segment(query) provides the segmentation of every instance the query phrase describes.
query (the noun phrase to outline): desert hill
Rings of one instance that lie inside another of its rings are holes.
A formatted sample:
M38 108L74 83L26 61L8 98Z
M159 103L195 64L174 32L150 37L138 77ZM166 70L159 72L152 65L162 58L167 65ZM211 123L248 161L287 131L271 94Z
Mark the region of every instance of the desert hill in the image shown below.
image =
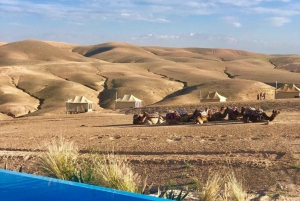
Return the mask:
M80 45L67 43L62 42L50 41L44 41L44 42L49 44L60 48L63 49L71 51L73 51L71 50L78 46Z
M152 62L160 59L155 56L155 55L148 51L143 49L144 48L140 47L134 45L123 43L111 42L113 43L106 43L97 45L81 47L74 47L73 51L87 57L90 57L104 60L109 62L116 63L143 63Z
M64 60L71 61L83 61L87 59L79 55L74 54L68 51L41 41L31 40L22 41L10 43L0 46L0 55L1 59L0 64L1 66L6 65L22 64L27 63L32 63L42 61L44 62L49 61L60 61Z
M76 95L83 95L94 102L94 110L113 109L117 91L119 98L126 94L131 94L143 100L143 106L156 105L178 105L199 103L200 95L204 96L209 92L217 91L222 95L228 97L227 101L247 101L256 100L256 95L261 92L267 93L267 99L274 99L275 83L278 82L278 86L283 83L293 83L300 87L300 74L297 69L300 68L300 55L269 55L229 49L146 47L114 42L87 46L50 41L25 40L0 46L0 113L16 116L31 115L46 115L50 113L65 113L65 102Z

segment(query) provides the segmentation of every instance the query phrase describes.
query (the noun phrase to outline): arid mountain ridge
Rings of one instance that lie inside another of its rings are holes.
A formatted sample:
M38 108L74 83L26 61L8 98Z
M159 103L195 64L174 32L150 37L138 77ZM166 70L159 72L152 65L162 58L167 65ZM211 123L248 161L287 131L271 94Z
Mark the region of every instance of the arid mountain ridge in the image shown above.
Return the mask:
M88 46L81 46L73 44L47 41L29 40L10 43L0 43L0 118L5 116L46 115L50 113L65 113L65 102L76 95L83 95L94 102L94 110L114 109L114 101L117 93L119 98L125 94L131 94L143 100L143 105L199 104L200 92L203 96L210 92L217 91L222 95L227 97L229 101L247 101L256 100L256 93L267 92L267 99L274 99L275 83L293 83L300 86L300 55L268 55L238 50L205 48L184 48L146 47L114 42Z

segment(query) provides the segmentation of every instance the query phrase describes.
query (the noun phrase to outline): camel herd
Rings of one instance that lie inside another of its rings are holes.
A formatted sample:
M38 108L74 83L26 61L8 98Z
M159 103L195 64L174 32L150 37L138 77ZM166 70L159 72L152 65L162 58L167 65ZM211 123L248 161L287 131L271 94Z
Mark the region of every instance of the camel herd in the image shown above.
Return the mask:
M225 120L226 116L228 120L240 120L244 122L244 123L255 122L273 121L274 119L280 112L279 110L273 110L271 116L268 116L262 109L258 109L249 107L243 107L240 109L236 107L231 108L222 106L220 110L211 109L207 109L203 110L197 109L191 114L181 111L183 110L178 110L167 113L164 117L157 112L153 113L144 112L141 114L133 114L133 124L145 125L160 124L170 124L168 125L181 124L191 122L198 124L202 124L207 122Z

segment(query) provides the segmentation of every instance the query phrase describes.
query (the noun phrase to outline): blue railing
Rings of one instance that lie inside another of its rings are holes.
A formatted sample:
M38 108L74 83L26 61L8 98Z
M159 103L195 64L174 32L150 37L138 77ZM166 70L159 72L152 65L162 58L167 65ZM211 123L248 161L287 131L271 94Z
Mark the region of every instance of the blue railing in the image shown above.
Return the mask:
M161 201L166 199L164 199L146 195L138 194L117 190L96 186L62 180L46 177L11 171L3 170L0 169L0 200L3 201L78 201L146 201Z

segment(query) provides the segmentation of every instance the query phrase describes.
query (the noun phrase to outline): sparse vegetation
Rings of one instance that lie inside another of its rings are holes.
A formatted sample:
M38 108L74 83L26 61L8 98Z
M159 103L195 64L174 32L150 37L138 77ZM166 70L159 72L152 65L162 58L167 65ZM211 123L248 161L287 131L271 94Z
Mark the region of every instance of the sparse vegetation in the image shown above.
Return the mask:
M185 162L185 166L183 167L187 168L191 168L191 164L187 162Z
M190 183L191 184L196 184L198 181L199 180L195 177L191 177L190 180L189 184Z
M227 177L228 181L225 185L225 192L229 193L228 194L228 197L230 197L230 200L233 201L248 201L250 200L248 196L248 195L243 188L242 184L238 181L237 180L235 175L233 171L232 171L227 174Z
M210 174L204 187L201 193L200 194L199 201L215 201L219 199L220 198L220 194L222 185L223 182L222 177L219 173L214 173L216 174Z
M250 199L248 195L241 184L237 179L233 171L229 169L229 171L224 173L224 175L218 172L214 173L211 173L208 178L207 182L202 191L200 191L200 196L199 200L202 201L249 201Z
M300 169L300 165L297 163L295 163L295 164L291 166L291 168L296 169Z
M134 173L126 159L120 156L112 154L103 155L97 154L91 154L86 158L79 158L78 148L71 142L66 141L65 139L61 138L58 142L54 140L49 143L45 143L46 150L40 158L39 163L42 173L48 176L65 180L87 183L132 192L140 192L141 177L137 174Z
M93 183L99 185L111 188L133 192L138 192L141 184L141 179L140 175L134 173L126 159L120 156L113 154L106 154L108 155L93 156L93 162L92 166L94 177Z
M166 184L167 187L170 188L174 186L175 186L175 184L173 180L171 179L169 179Z
M183 190L181 190L178 194L177 196L175 190L166 190L162 192L161 193L159 189L158 193L160 195L157 197L173 200L182 201L188 196L189 192L190 191L186 191L183 195Z
M50 142L46 142L45 145L46 150L40 158L38 164L39 162L40 171L41 169L42 173L48 176L65 180L74 181L74 175L78 174L77 173L77 165L79 153L78 154L78 149L73 143L65 140L66 139L60 138L58 142L54 140Z

